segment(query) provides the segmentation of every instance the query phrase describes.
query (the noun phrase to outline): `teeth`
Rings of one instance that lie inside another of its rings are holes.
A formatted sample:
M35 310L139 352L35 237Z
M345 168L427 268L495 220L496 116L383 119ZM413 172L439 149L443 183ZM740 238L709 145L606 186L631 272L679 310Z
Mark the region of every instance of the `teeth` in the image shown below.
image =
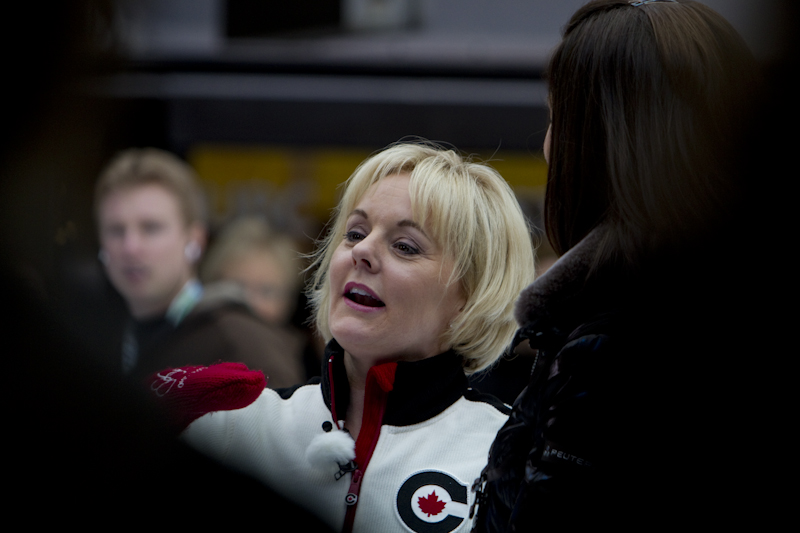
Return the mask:
M354 288L349 291L352 294L356 294L369 297L374 298L374 297L365 291L357 288Z
M362 305L373 307L384 307L385 305L382 301L363 289L355 288L355 287L348 290L347 297L353 301Z

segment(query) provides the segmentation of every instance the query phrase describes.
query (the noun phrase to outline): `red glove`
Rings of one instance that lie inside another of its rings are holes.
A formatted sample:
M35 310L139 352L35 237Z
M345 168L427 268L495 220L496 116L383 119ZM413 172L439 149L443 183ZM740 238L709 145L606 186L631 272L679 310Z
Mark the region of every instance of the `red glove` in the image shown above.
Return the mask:
M152 375L148 380L149 389L154 392L160 404L166 407L167 411L174 418L179 430L185 429L192 421L210 412L243 408L255 401L266 387L266 379L262 371L250 371L244 363L219 363L209 366L191 366L167 369Z

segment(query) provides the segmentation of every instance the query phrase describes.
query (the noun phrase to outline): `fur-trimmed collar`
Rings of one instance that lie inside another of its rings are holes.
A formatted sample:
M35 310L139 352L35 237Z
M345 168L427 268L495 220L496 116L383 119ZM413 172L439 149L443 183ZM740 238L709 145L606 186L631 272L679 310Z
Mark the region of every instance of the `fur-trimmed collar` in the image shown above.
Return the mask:
M618 301L619 284L615 282L614 277L606 272L592 272L592 265L597 247L604 235L603 226L597 226L576 245L569 250L540 277L522 292L515 306L515 317L521 329L520 334L535 343L537 337L564 338L585 319L605 308L613 307L614 301Z

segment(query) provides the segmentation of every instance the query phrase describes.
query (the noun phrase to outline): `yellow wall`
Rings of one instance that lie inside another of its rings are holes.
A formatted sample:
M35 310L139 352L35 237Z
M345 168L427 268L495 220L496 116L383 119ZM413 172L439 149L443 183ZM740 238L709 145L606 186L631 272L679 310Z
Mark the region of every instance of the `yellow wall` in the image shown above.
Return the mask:
M311 149L262 146L196 145L188 154L189 163L197 170L209 197L212 220L219 220L235 212L237 195L261 194L279 201L289 188L299 188L294 194L303 196L297 208L304 214L325 222L338 199L339 186L371 152L366 150L333 148L317 148ZM546 181L546 165L541 155L522 152L500 152L492 154L476 154L478 159L490 157L489 164L498 170L519 196L540 195Z

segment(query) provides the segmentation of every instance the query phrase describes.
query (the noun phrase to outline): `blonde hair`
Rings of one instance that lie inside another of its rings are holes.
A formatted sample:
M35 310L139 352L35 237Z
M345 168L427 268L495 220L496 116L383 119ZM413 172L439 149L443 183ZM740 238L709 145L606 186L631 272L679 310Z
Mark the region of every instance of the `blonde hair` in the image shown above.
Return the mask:
M333 214L329 231L314 253L311 268L317 267L307 291L318 330L328 342L331 337L328 321L330 294L328 273L333 253L343 239L347 217L371 186L385 177L402 173L410 175L409 190L413 219L427 230L455 266L446 284L458 282L467 303L443 334L443 344L451 347L462 356L466 373L471 373L488 367L502 354L510 343L516 330L512 307L519 294L533 279L533 250L528 226L513 192L503 178L491 167L465 159L454 151L426 142L393 144L362 162L345 183L343 196Z
M263 220L257 217L245 217L233 221L224 227L212 244L200 269L201 279L208 282L218 281L222 279L222 273L227 265L238 260L245 255L253 253L261 253L268 254L276 260L289 283L288 290L293 291L299 288L301 281L300 273L302 269L299 255L294 242L291 238L274 230Z

